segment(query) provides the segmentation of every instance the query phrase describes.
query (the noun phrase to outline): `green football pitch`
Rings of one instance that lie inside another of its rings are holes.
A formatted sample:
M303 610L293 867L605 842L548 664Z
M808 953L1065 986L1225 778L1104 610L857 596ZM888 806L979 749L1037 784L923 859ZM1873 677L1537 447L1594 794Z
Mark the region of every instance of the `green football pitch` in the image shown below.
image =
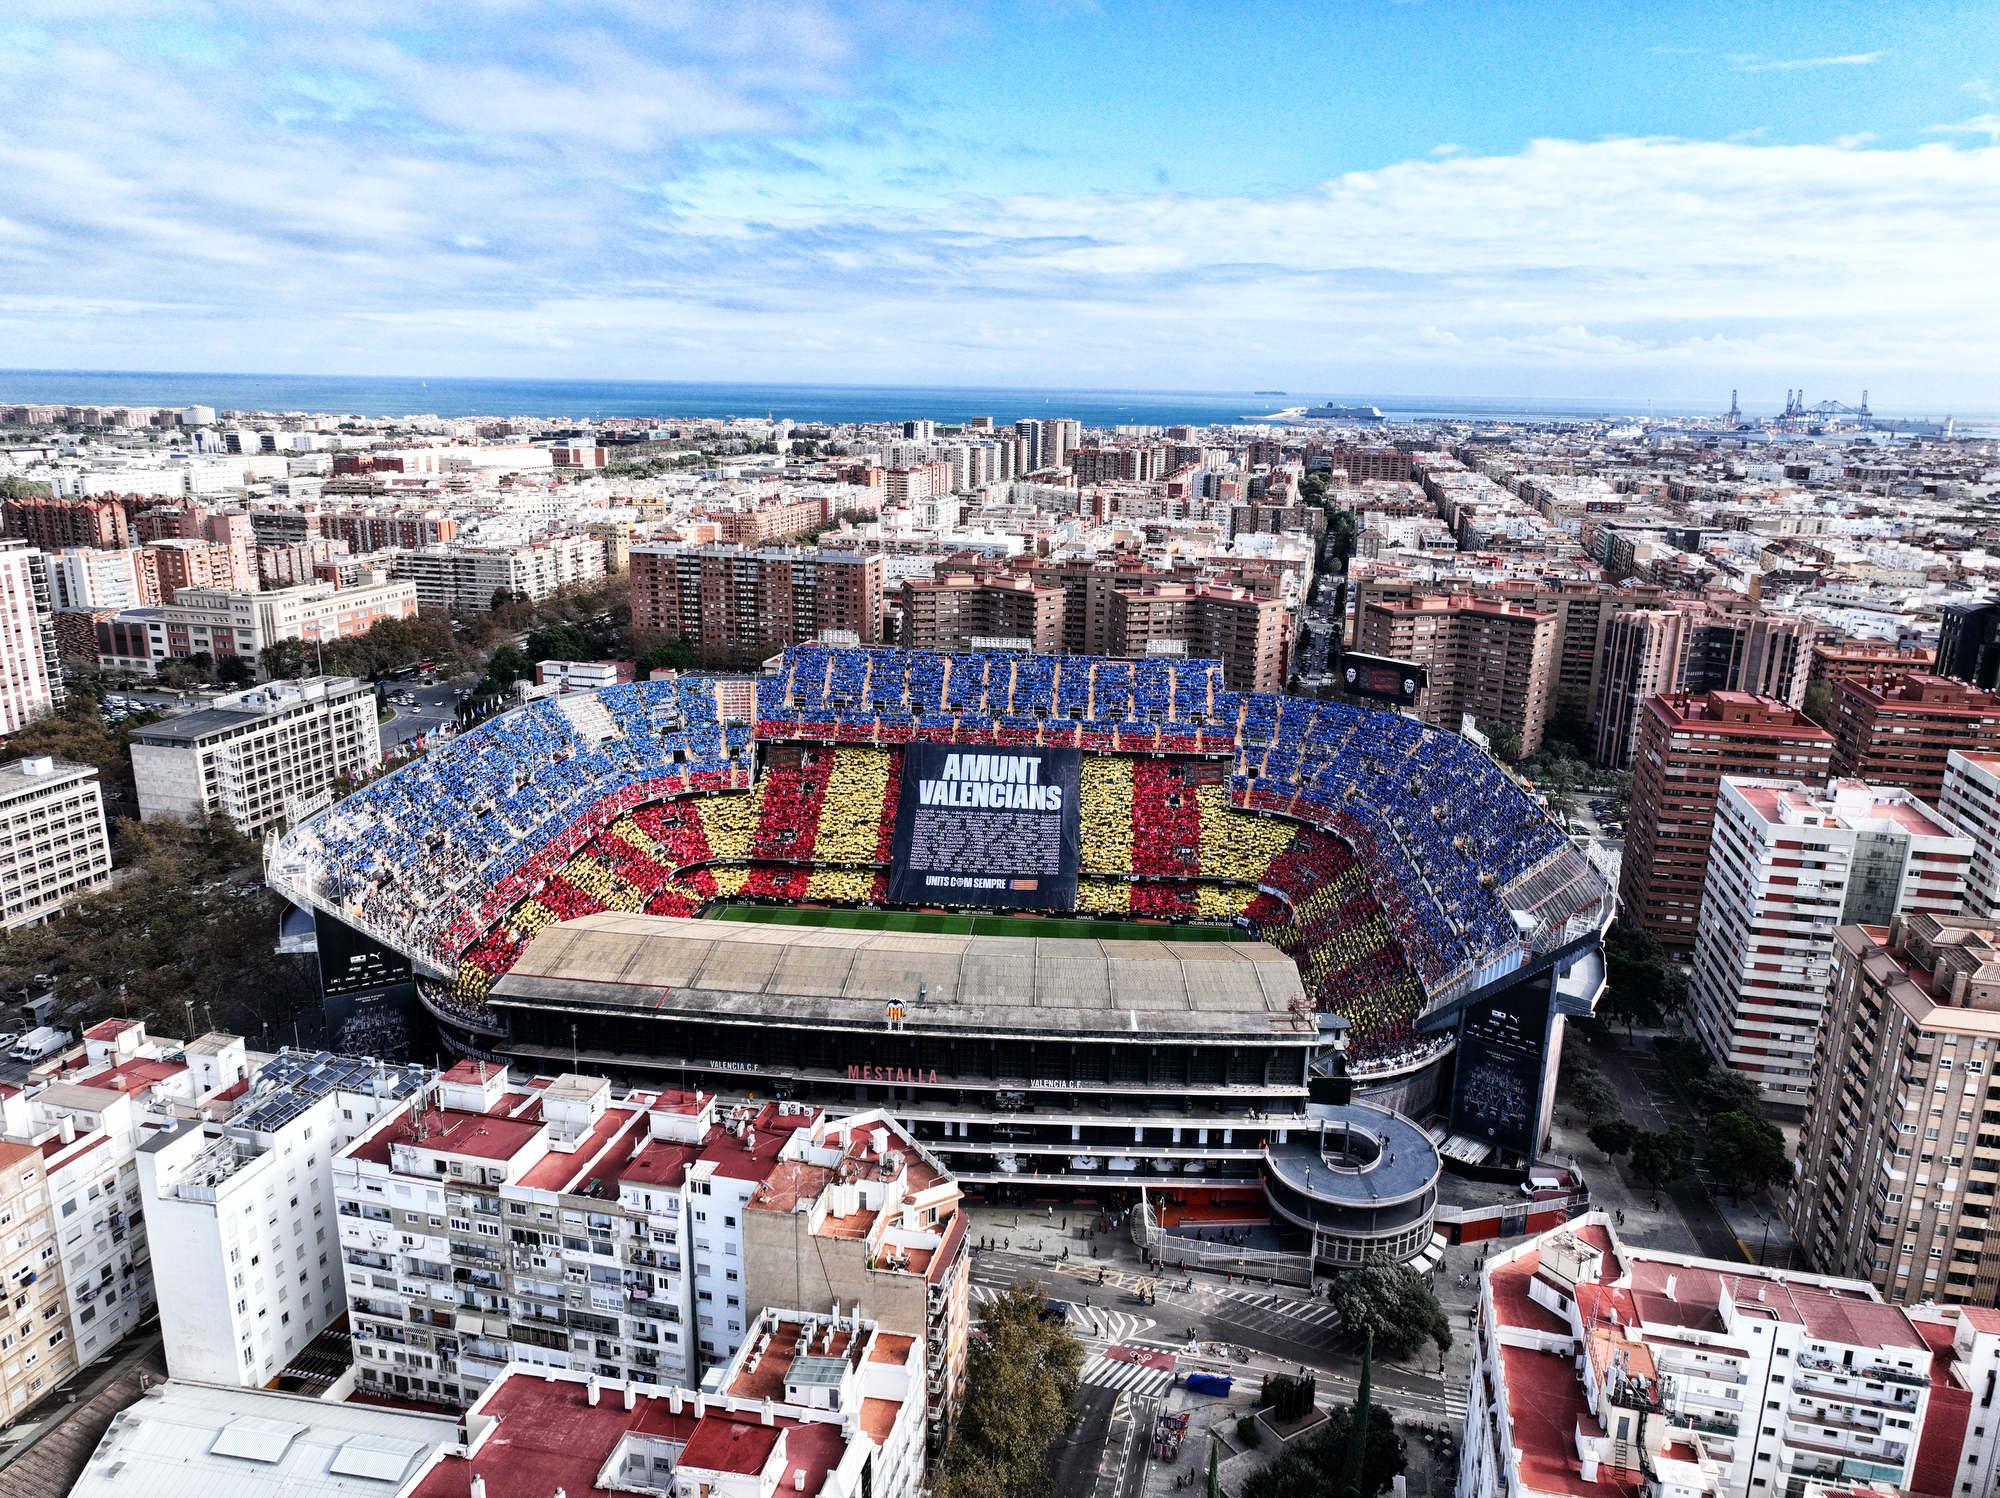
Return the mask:
M1252 941L1256 939L1237 927L1078 918L956 914L895 910L726 904L710 910L710 918L746 922L914 933L1071 939L1213 941Z

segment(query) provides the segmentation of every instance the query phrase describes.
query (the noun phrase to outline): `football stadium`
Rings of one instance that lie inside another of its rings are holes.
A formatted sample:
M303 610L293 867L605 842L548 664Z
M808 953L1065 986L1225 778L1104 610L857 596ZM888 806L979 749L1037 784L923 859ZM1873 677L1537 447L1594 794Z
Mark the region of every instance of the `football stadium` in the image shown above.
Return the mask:
M267 849L267 877L313 920L328 1011L358 1035L390 1034L399 1001L446 1053L843 1108L890 1107L951 1164L970 1191L1000 1200L1255 1200L1337 1262L1380 1249L1410 1258L1429 1242L1440 1171L1524 1181L1544 1135L1562 1022L1595 1006L1611 895L1593 868L1522 786L1475 745L1392 711L1227 689L1216 661L791 647L756 679L688 676L536 700L501 715L293 827Z

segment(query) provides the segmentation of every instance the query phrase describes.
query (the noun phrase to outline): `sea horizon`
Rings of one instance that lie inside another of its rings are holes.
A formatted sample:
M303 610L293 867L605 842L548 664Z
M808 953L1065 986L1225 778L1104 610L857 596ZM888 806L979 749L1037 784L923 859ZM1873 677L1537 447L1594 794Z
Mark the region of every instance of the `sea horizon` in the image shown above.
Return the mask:
M875 423L926 418L953 425L983 415L1002 425L1033 416L1070 416L1092 427L1267 423L1287 408L1326 403L1376 406L1391 421L1448 420L1549 422L1721 416L1727 405L1534 396L1412 395L1336 391L1164 390L988 385L945 386L787 382L299 375L220 372L0 369L0 404L212 406L219 410L343 414L382 419L414 416L577 419L672 417L709 420L774 416L800 423ZM1989 414L1878 408L1877 417L1940 420L1952 415L1986 426ZM1746 403L1747 415L1777 414Z

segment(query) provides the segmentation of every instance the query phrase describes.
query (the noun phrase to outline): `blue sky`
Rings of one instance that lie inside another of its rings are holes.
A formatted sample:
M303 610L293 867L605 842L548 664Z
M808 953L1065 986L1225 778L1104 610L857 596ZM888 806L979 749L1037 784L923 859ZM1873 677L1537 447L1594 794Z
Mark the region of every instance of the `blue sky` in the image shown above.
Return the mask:
M1879 405L2000 409L2000 6L1935 4L1808 5L1347 3L1251 5L643 0L592 6L541 2L14 0L0 29L0 365L332 372L1043 384L1726 400L1870 387Z

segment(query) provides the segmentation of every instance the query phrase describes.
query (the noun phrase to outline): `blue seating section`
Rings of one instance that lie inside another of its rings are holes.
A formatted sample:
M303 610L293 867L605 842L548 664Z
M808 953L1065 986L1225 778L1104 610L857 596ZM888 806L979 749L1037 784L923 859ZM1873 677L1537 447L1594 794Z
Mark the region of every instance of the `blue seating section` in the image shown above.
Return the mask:
M1203 754L1227 758L1233 805L1295 818L1333 833L1352 847L1398 941L1431 989L1501 954L1520 938L1496 891L1568 846L1559 831L1515 783L1469 743L1395 714L1225 688L1219 662L1161 657L1132 662L1063 655L909 652L803 646L787 650L779 674L756 683L757 725L719 721L714 680L700 677L615 687L591 698L544 699L503 714L355 794L288 836L281 857L311 870L326 902L448 966L585 841L627 809L678 794L750 787L752 737L869 743L936 742L1071 745L1101 752Z
M307 859L322 897L378 928L407 934L419 949L447 963L486 931L488 910L504 911L543 871L541 867L627 808L677 792L749 785L751 725L719 722L712 679L691 678L617 686L595 696L615 733L586 733L558 699L543 699L508 712L437 748L416 763L355 792L319 818L288 835L286 856Z
M1233 756L1231 787L1234 804L1289 815L1334 832L1353 846L1418 972L1433 986L1497 954L1519 936L1496 891L1565 847L1563 836L1521 789L1471 744L1401 716L1280 695L1230 692L1215 661L1167 658L1121 661L1063 655L925 653L801 646L787 651L780 674L760 687L758 736L1069 745L1105 752L1225 753ZM857 725L854 709L828 710L829 684L866 670L876 722ZM879 704L894 704L899 717L882 714Z

